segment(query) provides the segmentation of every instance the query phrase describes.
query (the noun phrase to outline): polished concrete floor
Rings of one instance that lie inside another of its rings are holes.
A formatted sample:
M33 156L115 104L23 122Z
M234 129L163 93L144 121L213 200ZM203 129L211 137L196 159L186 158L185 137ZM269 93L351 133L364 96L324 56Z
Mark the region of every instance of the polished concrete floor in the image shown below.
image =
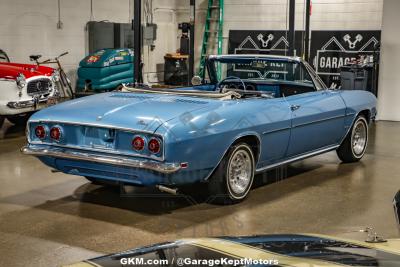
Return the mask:
M0 266L57 266L99 255L123 250L152 243L182 238L225 235L248 235L268 233L321 233L363 239L363 234L352 235L366 226L373 227L384 237L400 237L393 215L392 198L400 187L400 123L379 122L372 128L368 152L362 162L348 165L340 164L334 152L303 161L270 172L265 176L256 177L258 181L247 200L240 204L232 206L219 206L202 202L198 198L176 197L146 189L125 188L125 190L104 188L90 184L83 178L52 172L35 158L21 155L18 149L25 143L24 130L7 123L0 129Z

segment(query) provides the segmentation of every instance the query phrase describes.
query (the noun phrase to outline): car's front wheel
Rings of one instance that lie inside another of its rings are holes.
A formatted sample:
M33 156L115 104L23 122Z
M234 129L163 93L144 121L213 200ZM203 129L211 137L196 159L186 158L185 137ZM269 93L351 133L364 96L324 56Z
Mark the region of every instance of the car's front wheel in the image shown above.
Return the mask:
M347 163L356 162L360 160L364 155L367 147L369 131L368 130L368 122L364 116L360 115L356 119L353 125L348 134L343 142L337 150L337 154L341 161Z
M220 163L213 175L210 178L208 186L208 192L210 196L210 202L222 204L232 204L237 203L246 198L251 188L254 179L255 165L255 160L253 152L250 146L245 143L238 143L230 148L228 152Z

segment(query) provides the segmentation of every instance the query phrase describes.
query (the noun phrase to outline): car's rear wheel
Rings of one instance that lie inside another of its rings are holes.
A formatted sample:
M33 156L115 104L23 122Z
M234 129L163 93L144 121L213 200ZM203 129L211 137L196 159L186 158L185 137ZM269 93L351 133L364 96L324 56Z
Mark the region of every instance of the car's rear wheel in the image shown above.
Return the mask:
M15 125L22 126L26 125L26 124L29 119L31 115L29 112L28 114L24 114L12 116L7 117L8 120Z
M232 146L219 165L214 173L211 177L208 186L208 192L210 196L210 202L221 204L232 204L237 203L246 198L251 188L254 179L255 165L255 161L253 152L250 146L245 143L239 143Z
M359 115L356 119L351 129L343 142L337 150L337 154L341 161L345 163L349 163L356 162L361 160L365 153L367 147L368 139L368 123L366 119L363 115Z

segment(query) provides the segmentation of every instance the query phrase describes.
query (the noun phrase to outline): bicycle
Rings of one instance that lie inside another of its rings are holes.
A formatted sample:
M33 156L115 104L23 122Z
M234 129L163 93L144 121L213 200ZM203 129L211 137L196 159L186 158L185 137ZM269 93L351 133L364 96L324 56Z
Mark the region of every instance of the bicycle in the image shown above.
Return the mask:
M57 66L56 71L58 72L59 76L58 82L56 79L57 84L61 90L63 94L63 97L68 98L75 98L75 95L73 91L71 82L67 76L63 68L59 59L60 58L68 54L68 52L65 52L52 59L48 59L44 61L40 62L38 61L41 57L41 55L31 55L30 58L31 61L35 61L38 66L45 64L56 64Z
M4 51L0 49L0 62L4 62L9 63L10 61L10 60L8 56L5 51Z

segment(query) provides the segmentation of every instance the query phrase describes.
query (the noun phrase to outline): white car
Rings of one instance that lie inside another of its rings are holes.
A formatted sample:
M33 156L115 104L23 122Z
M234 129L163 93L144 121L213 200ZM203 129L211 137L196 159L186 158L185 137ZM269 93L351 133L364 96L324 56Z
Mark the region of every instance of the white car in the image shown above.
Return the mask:
M5 62L0 62L0 127L6 117L13 124L25 124L32 112L39 110L49 105L58 94L58 91L55 84L59 76L57 71L51 67L34 65L32 64L25 64Z

